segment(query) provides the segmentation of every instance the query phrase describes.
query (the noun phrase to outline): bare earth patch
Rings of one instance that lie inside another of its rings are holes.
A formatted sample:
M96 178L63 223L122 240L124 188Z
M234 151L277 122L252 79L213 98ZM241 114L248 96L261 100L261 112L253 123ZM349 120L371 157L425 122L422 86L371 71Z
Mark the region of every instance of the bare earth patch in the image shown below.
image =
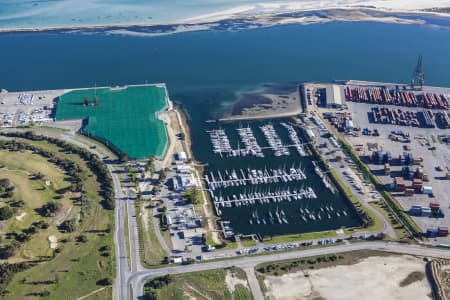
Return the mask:
M48 239L50 243L50 248L52 249L56 249L58 245L58 244L57 240L58 241L56 236L52 235L48 237Z
M414 272L425 272L425 263L419 258L404 255L404 256L370 257L362 260L356 264L347 266L338 266L316 270L306 270L302 272L287 274L279 277L267 276L264 281L268 291L265 295L270 299L282 300L295 299L316 299L320 297L325 299L354 300L364 299L368 300L389 299L404 300L415 299L430 299L431 290L426 277L420 278L416 277L414 281L403 287L399 284Z
M226 275L225 280L227 287L230 292L234 293L236 286L240 284L247 288L249 288L247 280L240 279L235 275L234 275L229 271L227 271Z
M27 214L26 212L22 212L22 213L14 218L18 221L22 221L23 219Z

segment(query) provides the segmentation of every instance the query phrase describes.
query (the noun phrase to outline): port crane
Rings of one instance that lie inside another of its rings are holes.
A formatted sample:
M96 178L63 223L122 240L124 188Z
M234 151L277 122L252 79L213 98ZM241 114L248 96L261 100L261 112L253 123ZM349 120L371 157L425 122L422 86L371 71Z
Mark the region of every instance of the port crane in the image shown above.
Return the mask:
M424 74L422 64L422 55L419 55L418 61L411 80L411 87L413 90L417 88L420 90L424 89L423 88L424 82Z

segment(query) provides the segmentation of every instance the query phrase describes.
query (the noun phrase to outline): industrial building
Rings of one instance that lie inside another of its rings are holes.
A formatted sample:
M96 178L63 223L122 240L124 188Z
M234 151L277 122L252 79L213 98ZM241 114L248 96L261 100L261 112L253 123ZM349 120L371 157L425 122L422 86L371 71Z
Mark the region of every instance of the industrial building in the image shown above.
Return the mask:
M325 106L328 108L342 108L344 103L344 93L342 87L342 86L336 84L327 85L325 89L326 97L326 102Z

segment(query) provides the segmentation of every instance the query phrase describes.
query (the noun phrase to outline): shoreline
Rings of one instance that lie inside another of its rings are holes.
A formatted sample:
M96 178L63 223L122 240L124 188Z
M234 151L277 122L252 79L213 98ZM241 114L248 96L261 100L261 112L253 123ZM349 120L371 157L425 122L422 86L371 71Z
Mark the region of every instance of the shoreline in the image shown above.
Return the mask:
M149 32L131 31L137 35L159 35L191 31L209 30L238 21L236 25L250 28L261 27L266 27L289 24L311 24L337 21L358 22L368 21L384 23L409 24L426 24L425 20L413 19L413 17L429 17L442 18L450 20L450 13L431 11L434 7L406 10L377 7L343 5L339 7L315 8L290 8L278 9L274 8L270 11L266 11L262 8L249 11L230 10L222 13L215 13L173 22L151 23L153 22L97 24L72 25L0 28L0 34L11 33L56 32L71 32L79 30L94 31L102 31L115 34L126 34L127 30L138 29L149 29Z

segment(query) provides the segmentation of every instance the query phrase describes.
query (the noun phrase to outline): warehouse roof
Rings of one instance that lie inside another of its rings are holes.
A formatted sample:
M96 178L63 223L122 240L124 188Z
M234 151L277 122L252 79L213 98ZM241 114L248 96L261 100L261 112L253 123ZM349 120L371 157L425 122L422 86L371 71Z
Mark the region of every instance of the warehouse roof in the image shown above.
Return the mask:
M343 103L343 90L341 86L335 84L331 84L326 87L326 101L327 105L342 105Z

